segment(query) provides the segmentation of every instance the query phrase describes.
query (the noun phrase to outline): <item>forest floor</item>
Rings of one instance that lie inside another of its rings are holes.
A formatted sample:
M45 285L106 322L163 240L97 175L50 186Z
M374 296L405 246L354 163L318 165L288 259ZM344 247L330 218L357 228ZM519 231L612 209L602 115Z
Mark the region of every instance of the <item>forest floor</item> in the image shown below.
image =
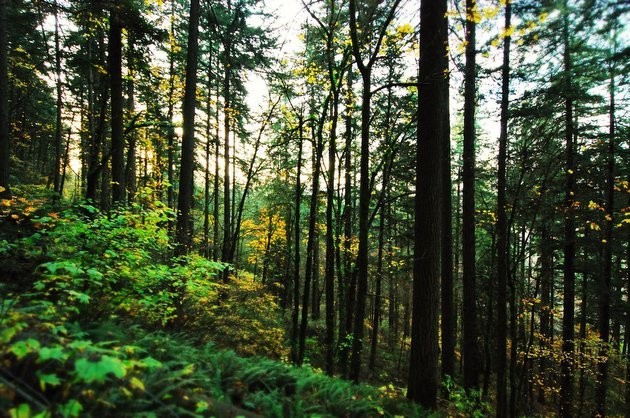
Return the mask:
M287 340L274 298L247 273L225 284L218 279L223 266L196 255L174 258L168 232L170 211L160 205L142 208L138 206L105 214L88 205L60 205L44 197L36 198L25 189L11 200L3 200L0 212L0 411L0 415L19 417L135 416L142 417L174 416L269 417L330 416L352 417L375 416L468 416L461 397L451 405L447 401L439 412L429 414L405 399L403 390L390 384L376 387L327 376L322 371L309 366L295 367L287 363Z

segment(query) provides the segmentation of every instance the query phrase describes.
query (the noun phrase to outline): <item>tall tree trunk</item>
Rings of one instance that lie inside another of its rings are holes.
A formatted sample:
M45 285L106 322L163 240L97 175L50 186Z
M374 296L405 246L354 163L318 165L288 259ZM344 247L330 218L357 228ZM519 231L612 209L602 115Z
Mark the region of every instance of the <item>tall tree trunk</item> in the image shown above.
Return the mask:
M444 147L443 142L448 141L447 116L448 105L444 100L448 95L449 82L446 76L448 68L447 45L448 40L447 5L446 0L434 1L422 0L420 10L420 52L418 122L416 154L416 173L414 266L413 271L413 311L408 389L407 397L428 408L435 408L438 388L438 319L441 239L441 219L440 194L443 190L441 183L442 177L440 156Z
M205 159L204 186L204 217L203 232L204 236L203 253L206 258L211 258L210 244L209 242L210 216L209 212L210 208L210 154L212 141L211 134L211 121L212 117L211 112L212 76L212 46L210 45L208 57L207 80L206 89L207 87L206 108L206 136Z
M167 116L168 120L167 141L167 177L168 181L167 194L167 203L169 208L175 209L175 195L174 191L175 175L174 171L175 157L175 140L174 117L174 103L175 81L175 50L176 46L175 29L175 8L176 0L171 0L169 41L170 45L169 58L169 81L168 104ZM169 220L169 232L172 231L172 224Z
M125 163L124 154L125 148L123 134L123 108L122 85L122 27L120 19L122 5L119 0L115 0L111 6L110 15L109 44L108 42L109 54L109 71L111 95L111 159L112 203L115 204L119 203L124 204L125 194Z
M301 172L303 144L303 116L299 115L299 122L298 153L296 178L295 197L294 256L293 302L291 337L291 358L293 363L297 363L298 355L298 332L300 285L300 215L302 188L301 183Z
M378 339L379 327L381 319L381 298L383 275L383 258L385 235L385 226L386 208L382 207L380 213L379 220L380 220L378 240L376 281L374 299L373 318L368 366L369 370L373 371L375 366L378 343ZM384 183L382 193L386 193L386 186Z
M504 41L502 76L501 111L498 165L497 217L497 318L496 336L497 402L496 410L498 418L507 417L507 397L506 376L507 356L506 358L507 344L507 290L508 264L507 241L508 237L506 209L506 171L508 138L510 63L510 48L511 36L505 36ZM504 27L507 32L511 25L511 2L506 2Z
M466 59L464 81L465 85L464 98L464 130L463 153L463 319L464 339L463 348L464 372L464 388L469 389L478 388L479 370L479 362L477 332L476 282L475 217L475 121L476 79L475 20L473 16L477 12L475 8L475 0L466 0Z
M359 244L357 260L357 298L354 322L350 371L350 378L355 381L359 380L361 368L361 357L363 345L365 313L368 287L368 230L370 197L369 185L370 181L369 162L369 146L371 87L371 69L365 69L362 73L362 80L361 127L360 170L359 195Z
M442 231L441 254L441 312L442 370L442 376L455 376L455 343L456 339L455 322L454 289L453 262L452 199L451 160L449 104L449 92L446 88L442 93L446 108L442 116L446 119L444 123L445 135L447 139L442 142L443 149L441 158L442 164ZM448 61L445 72L448 78Z
M615 159L615 67L611 58L610 69L609 125L609 132L607 156L606 205L605 237L604 252L604 264L603 273L601 277L599 293L599 337L601 342L600 359L598 366L598 375L596 390L596 413L603 417L606 415L606 406L608 371L608 357L610 330L610 306L611 300L610 296L612 273L612 253L614 218ZM613 44L613 56L616 51Z
M370 140L372 69L377 58L385 31L393 19L400 1L395 0L390 7L386 17L380 27L379 32L375 34L378 40L371 50L366 63L363 59L359 41L357 17L357 0L349 0L350 33L352 52L357 66L361 74L362 82L361 127L359 200L359 240L357 260L357 296L352 345L352 355L350 367L350 378L355 382L359 380L361 368L365 317L368 285L368 262L370 210L370 149ZM361 22L362 25L368 22ZM376 7L372 5L368 7Z
M578 390L578 410L583 411L584 402L586 387L585 370L587 366L584 364L586 359L585 354L586 350L587 316L588 305L587 302L589 273L588 275L586 269L582 275L580 317L578 354L577 358L580 363L578 366L579 371ZM590 233L587 227L584 231L584 240L585 244L582 253L582 262L584 266L588 266L590 262L590 254L587 246L590 238Z
M125 173L125 180L127 191L127 199L128 203L134 202L137 186L136 161L137 135L136 130L130 126L128 136L128 142L127 157ZM128 72L127 87L127 111L129 120L134 120L135 114L135 84L134 80L135 68L134 54L135 42L134 37L131 32L128 32L127 47L127 68Z
M323 148L323 127L326 113L331 97L328 95L322 107L322 113L315 133L314 127L311 128L313 133L313 165L312 169L313 175L308 226L307 251L305 273L301 319L299 334L299 346L297 364L301 365L303 361L305 352L305 343L308 320L309 304L311 280L315 270L319 268L314 261L314 248L316 244L316 229L318 208L319 192L319 180L321 169L321 160Z
M10 153L9 130L9 104L8 100L9 96L8 81L8 63L7 58L8 50L7 17L7 0L0 0L0 197L9 199L11 195L9 184L9 159Z
M61 193L60 186L60 174L63 155L62 157L62 113L63 107L61 71L61 57L60 36L58 10L58 2L55 0L53 7L53 11L55 20L55 33L54 37L55 45L55 62L56 102L56 117L55 140L55 160L53 176L54 180L54 192L60 197Z
M220 82L218 69L219 67L219 61L217 58L216 97L215 128L215 135L214 142L215 148L214 152L215 154L215 166L213 188L213 194L214 198L213 207L213 261L219 260L219 254L220 250L219 241L220 240L219 231L219 180L220 169L219 165L220 153L219 126L220 124L219 117ZM217 47L217 57L219 51Z
M230 168L230 133L232 112L231 105L231 67L232 41L229 35L224 40L225 71L223 84L224 112L224 171L223 222L223 234L222 261L230 263L231 261L229 257L231 246L231 221ZM231 0L227 1L228 12L231 12ZM226 268L224 279L227 280L229 272Z
M326 249L325 282L326 303L325 312L326 329L325 334L325 369L327 374L332 375L334 368L334 352L335 316L334 303L335 299L334 288L334 272L335 243L333 215L334 199L334 190L336 147L336 136L338 117L339 93L339 87L334 80L332 68L330 69L332 97L332 104L331 127L329 132L328 161L327 201L326 210Z
M625 316L625 340L624 345L626 349L626 354L625 358L626 362L625 381L626 379L625 388L625 402L624 411L626 417L630 416L630 347L628 346L630 343L630 311L626 309ZM626 263L630 258L630 225L626 225ZM627 296L626 303L630 303L630 269L626 268L626 294ZM630 206L630 196L627 203Z
M551 314L553 307L551 303L551 294L553 285L554 273L554 255L552 237L546 224L542 226L541 235L541 299L540 322L541 344L545 351L551 349ZM542 382L538 399L542 405L546 402L544 389L549 386L549 376L547 356L542 356L540 363L540 370Z
M189 23L185 85L185 91L183 105L183 127L178 204L176 235L179 253L186 253L192 246L193 232L191 210L192 206L194 183L194 169L195 127L194 123L195 113L198 57L198 44L200 9L199 0L191 0Z
M339 357L340 370L343 377L347 377L349 348L349 335L351 334L356 296L356 276L352 267L353 259L351 252L352 230L352 222L353 218L352 209L352 177L353 169L352 165L353 113L353 79L354 73L351 65L348 70L347 87L347 93L345 121L345 148L344 169L345 173L344 192L344 201L343 218L344 230L343 234L344 238L343 250L344 258L343 277L341 286L345 286L345 304L342 316L340 308Z
M574 265L576 233L575 234L574 201L575 177L573 130L573 98L571 76L572 68L569 35L569 16L567 0L563 1L564 10L562 34L564 45L563 57L564 63L565 124L565 135L566 157L565 165L566 177L565 193L564 236L563 287L564 291L563 306L562 347L560 403L560 416L565 417L572 417L573 391L574 324L575 298L575 269Z

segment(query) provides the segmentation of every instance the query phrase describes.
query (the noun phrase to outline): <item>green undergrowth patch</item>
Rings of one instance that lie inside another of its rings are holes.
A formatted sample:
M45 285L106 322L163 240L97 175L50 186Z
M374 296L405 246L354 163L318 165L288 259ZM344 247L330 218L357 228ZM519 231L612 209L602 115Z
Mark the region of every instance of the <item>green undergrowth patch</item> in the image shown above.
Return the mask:
M0 248L0 410L12 417L136 416L141 417L181 416L324 416L422 416L422 412L392 387L375 388L329 377L309 367L296 368L286 364L286 339L275 298L248 273L222 280L223 265L196 255L174 258L167 227L174 214L159 204L150 208L137 206L104 214L88 204L69 207L46 206L43 199L16 197L2 202Z

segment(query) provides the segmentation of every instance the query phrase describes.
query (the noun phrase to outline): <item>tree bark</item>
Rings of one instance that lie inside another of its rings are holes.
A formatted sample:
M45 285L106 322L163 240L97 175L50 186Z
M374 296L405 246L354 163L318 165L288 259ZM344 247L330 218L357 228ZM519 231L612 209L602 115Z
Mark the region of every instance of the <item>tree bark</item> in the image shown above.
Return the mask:
M476 300L476 271L475 222L475 135L476 61L475 38L476 27L473 15L477 12L475 8L475 0L466 0L466 59L464 81L464 118L463 163L463 304L463 336L464 388L473 389L478 387L479 379L479 365Z
M611 59L610 68L609 124L609 130L607 152L606 207L604 258L603 274L601 277L599 293L599 336L602 346L599 354L600 358L598 365L598 375L596 390L596 413L603 417L606 415L607 382L608 378L608 355L610 335L610 306L611 300L610 296L612 273L612 253L614 218L615 158L615 67ZM615 52L615 45L613 45L613 55Z
M198 44L200 9L199 0L191 0L189 23L184 100L182 109L183 116L182 152L181 159L176 232L176 240L178 244L178 252L182 254L188 252L192 246L193 233L191 212L194 187L194 169L195 127L194 123L195 117L196 88L197 82L198 52Z
M55 33L54 37L55 47L55 62L56 102L56 116L55 139L55 160L53 176L54 180L54 192L61 198L60 181L60 175L62 160L62 113L63 107L61 71L61 53L58 8L58 2L55 0L53 6L53 10L55 21Z
M303 144L303 116L299 115L299 122L298 153L296 178L295 197L294 256L293 302L291 337L291 358L293 363L297 363L298 355L298 332L300 284L300 215L302 188L301 183L301 172Z
M133 127L129 127L127 157L125 172L125 181L127 192L127 201L130 205L134 201L137 187L136 160L137 136L136 131ZM133 120L135 115L135 84L134 80L135 68L134 52L135 44L134 37L131 32L128 32L127 53L127 69L128 73L127 86L127 111L129 120Z
M506 209L506 172L508 137L510 65L510 50L511 36L505 36L504 41L502 76L501 111L498 166L497 217L497 315L496 337L497 401L496 411L498 418L507 417L507 397L506 374L507 359L506 355L507 349L507 279L509 273L507 243L508 237ZM507 32L511 25L511 2L506 2L504 27Z
M125 148L123 134L123 108L122 85L122 25L120 20L121 8L122 6L119 0L115 0L111 6L110 15L109 44L108 42L109 56L109 71L111 95L111 178L112 204L124 204L125 196L125 163L124 154Z
M8 100L9 96L8 81L8 63L7 58L8 50L7 17L7 0L0 0L0 197L7 199L11 197L9 182L9 160L10 152L9 129L9 104Z
M449 84L447 76L448 64L447 45L448 39L447 2L422 0L420 8L420 51L418 119L416 157L416 174L414 263L413 268L413 314L411 336L411 348L407 397L428 408L435 408L438 388L438 320L441 238L441 218L440 195L442 191L442 163L439 158L444 148L443 142L449 140L447 125L448 120L446 98Z
M313 175L308 227L307 250L305 272L301 321L299 333L299 347L297 364L301 365L303 361L305 352L305 343L308 320L309 304L311 280L315 270L319 268L314 259L314 253L316 242L316 229L318 209L319 191L319 179L321 171L321 160L323 148L323 128L326 114L331 98L329 94L322 106L322 113L317 125L317 133L314 132L314 127L311 128L313 133L313 165L312 169Z
M575 301L575 269L574 265L576 233L575 234L574 203L575 175L573 132L573 98L571 78L572 67L569 36L569 21L567 0L563 1L564 10L562 34L563 42L565 113L565 163L566 177L564 207L564 236L563 287L564 291L563 304L562 349L560 403L560 416L567 418L572 416L573 392L574 323Z

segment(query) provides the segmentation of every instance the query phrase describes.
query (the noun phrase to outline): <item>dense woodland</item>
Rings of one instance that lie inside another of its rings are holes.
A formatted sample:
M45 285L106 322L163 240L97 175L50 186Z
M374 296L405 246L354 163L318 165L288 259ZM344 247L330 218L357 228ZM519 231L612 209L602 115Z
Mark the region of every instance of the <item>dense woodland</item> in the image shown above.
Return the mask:
M0 391L0 415L13 417L92 416L557 416L630 416L630 312L629 3L619 0L302 0L291 15L289 3L251 0L0 0Z

